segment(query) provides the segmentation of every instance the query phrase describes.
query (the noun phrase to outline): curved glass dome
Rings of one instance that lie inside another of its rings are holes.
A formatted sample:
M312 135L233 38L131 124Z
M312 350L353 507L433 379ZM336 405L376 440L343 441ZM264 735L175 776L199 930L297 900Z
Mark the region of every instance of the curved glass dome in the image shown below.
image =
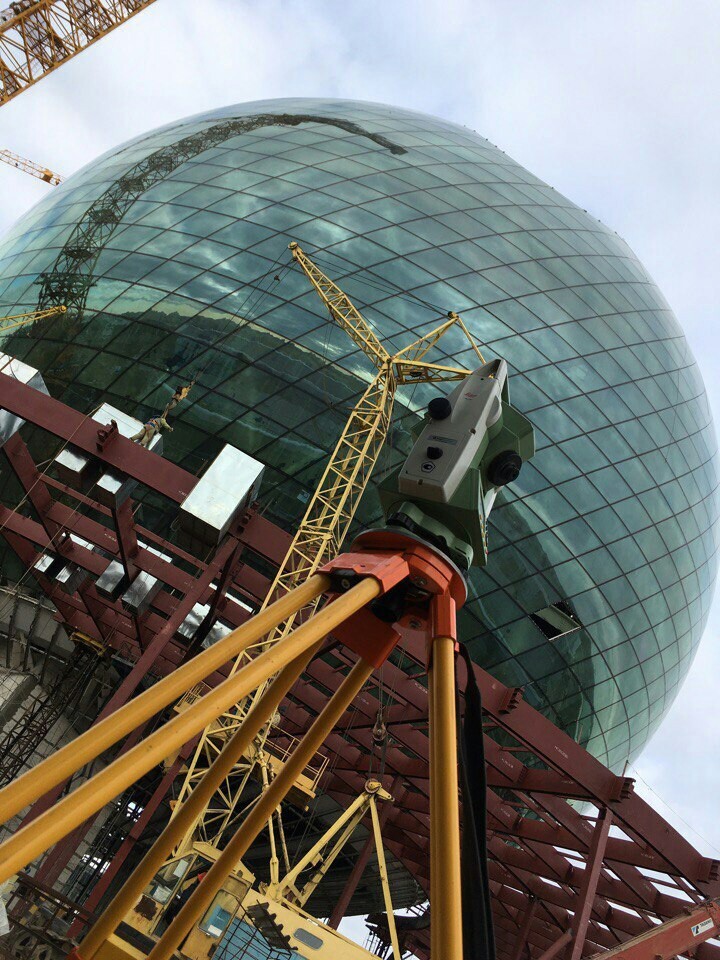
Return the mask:
M233 106L167 126L112 151L69 179L18 223L0 246L0 308L5 314L61 301L71 305L67 315L5 340L3 348L41 369L53 394L84 411L106 400L144 418L160 412L177 384L199 374L190 399L179 406L165 455L196 472L228 441L268 464L262 499L269 516L288 528L296 524L350 410L373 374L370 363L332 323L299 268L291 268L287 242L296 239L352 298L390 349L399 349L436 324L449 309L460 313L488 356L509 361L511 399L535 425L539 452L493 510L488 568L474 575L471 600L461 615L461 631L476 660L508 684L525 686L526 697L599 757L616 768L639 751L661 719L691 662L706 620L717 569L717 448L703 383L680 327L654 283L623 240L472 131L431 117L381 105L323 100L285 100ZM399 390L393 427L377 472L382 476L408 448L410 424L434 393L419 385ZM456 363L473 363L461 336L444 344ZM359 522L370 523L380 514L372 489L361 504Z

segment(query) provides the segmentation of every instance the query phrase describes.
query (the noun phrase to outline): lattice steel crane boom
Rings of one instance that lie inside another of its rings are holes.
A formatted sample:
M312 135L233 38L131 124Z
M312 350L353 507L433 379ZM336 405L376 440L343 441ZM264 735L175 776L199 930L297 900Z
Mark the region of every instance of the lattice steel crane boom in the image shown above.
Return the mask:
M401 384L456 381L466 378L471 371L453 365L428 363L423 359L451 328L461 328L481 363L484 359L460 317L453 313L438 327L394 355L389 353L347 295L321 271L296 243L292 243L289 250L310 281L328 310L332 320L345 330L376 368L376 374L352 411L268 593L264 606L304 581L339 552L387 436L397 387ZM252 700L241 704L204 730L190 763L174 811L178 811L220 751L228 735L235 729L260 694ZM251 768L236 771L234 781L227 780L191 833L186 836L178 850L190 848L195 839L217 843L234 814L235 808ZM296 618L292 616L267 637L267 642L277 642L291 630ZM244 658L239 658L233 669L237 669Z
M0 12L0 104L5 103L151 4L155 0L18 0Z
M58 185L63 182L64 178L63 176L41 165L26 159L6 149L0 150L0 160L7 164L46 182L52 185Z

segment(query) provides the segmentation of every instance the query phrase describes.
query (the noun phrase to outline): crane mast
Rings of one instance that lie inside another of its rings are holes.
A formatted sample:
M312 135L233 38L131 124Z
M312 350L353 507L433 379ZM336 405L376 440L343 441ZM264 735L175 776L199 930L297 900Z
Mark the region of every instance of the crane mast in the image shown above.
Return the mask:
M428 363L423 359L449 330L457 326L465 335L480 361L485 362L472 337L459 316L453 313L439 326L394 355L389 353L347 295L328 277L295 242L289 247L293 257L306 275L327 309L332 321L345 330L376 368L376 373L351 413L268 593L263 607L306 580L323 564L339 552L384 444L391 420L398 385L463 380L471 371L453 365ZM263 693L262 687L253 698L241 703L205 729L191 759L174 808L174 816L203 777L228 737ZM234 815L237 803L255 762L251 760L228 778L192 831L186 835L178 850L190 849L195 839L217 844ZM279 625L266 639L265 643L275 643L291 631L298 615L294 615ZM232 666L235 671L244 662L245 654Z
M0 12L0 104L7 102L151 4L155 0L18 0Z
M1 161L43 181L52 185L58 185L63 182L65 178L60 174L30 160L24 158L6 149L0 150L0 159Z

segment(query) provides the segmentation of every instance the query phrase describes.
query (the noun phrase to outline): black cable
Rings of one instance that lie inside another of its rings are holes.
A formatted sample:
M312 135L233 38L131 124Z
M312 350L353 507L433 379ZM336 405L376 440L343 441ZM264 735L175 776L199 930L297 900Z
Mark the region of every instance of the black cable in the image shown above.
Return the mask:
M474 672L474 666L466 646L460 645L460 652L466 665L467 679L464 694L465 708L461 723L458 691L459 757L460 784L463 806L461 857L462 884L463 950L464 960L496 960L488 865L487 834L487 783L481 696Z

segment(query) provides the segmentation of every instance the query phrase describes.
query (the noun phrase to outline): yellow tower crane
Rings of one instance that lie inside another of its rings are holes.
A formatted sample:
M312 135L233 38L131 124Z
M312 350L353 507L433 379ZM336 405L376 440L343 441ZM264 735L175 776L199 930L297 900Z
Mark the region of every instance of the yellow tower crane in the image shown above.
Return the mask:
M7 8L0 11L0 104L5 103L150 5L155 0L16 0Z
M67 308L63 305L59 305L41 311L37 311L4 317L0 317L0 333L6 333L13 330L34 322L40 320L55 316L66 312Z
M1 161L45 182L54 185L58 185L64 181L64 176L30 160L24 158L6 149L0 150L0 161Z
M298 782L329 735L397 641L373 617L351 620L374 600L405 581L426 586L421 627L432 642L429 672L431 902L436 905L432 951L457 960L462 957L461 886L454 667L455 609L467 599L464 578L451 559L427 543L405 535L380 551L371 531L358 538L351 554L330 559L348 528L388 431L396 388L405 383L459 381L451 397L473 413L451 465L462 464L470 444L480 444L460 483L468 479L477 509L471 529L462 527L468 551L483 539L486 497L507 481L492 478L492 466L507 453L524 461L534 454L532 427L509 403L504 360L486 364L457 314L403 350L390 354L349 299L294 243L291 252L337 323L362 347L376 371L340 438L263 609L242 626L196 656L0 792L0 810L5 821L106 750L223 665L233 663L230 676L126 752L122 753L73 793L1 844L0 883L21 869L196 735L223 747L175 809L173 817L71 957L77 960L114 960L140 954L125 937L129 926L133 944L140 937L149 960L170 960L180 943L188 956L208 956L248 900L246 913L263 933L276 919L293 926L299 956L350 960L349 941L341 954L336 933L304 913L302 904L331 865L363 807L375 810L369 795L339 818L337 829L280 879L276 868L259 888L241 861ZM331 633L359 656L279 772L265 770L264 791L243 811L234 809L241 795L234 773L255 762L277 709ZM429 362L425 358L452 326L459 324L482 366L473 373L451 364ZM224 801L229 808L224 823L242 819L239 828L216 834L215 843L196 838L198 823L220 829L222 818L209 808L227 783ZM381 848L378 858L388 917L393 913ZM330 938L322 955L323 938L297 925L299 916ZM419 511L426 522L455 536L438 518ZM423 447L435 425L428 423L416 443ZM333 599L316 612L312 606L330 591ZM400 492L397 471L392 475L391 494ZM499 427L496 448L489 442L492 427ZM253 648L255 653L246 664L238 658ZM408 496L426 505L433 498ZM369 783L365 792L374 795L377 783ZM449 510L465 509L462 498ZM391 930L395 955L401 949ZM381 833L373 815L373 834ZM158 921L167 926L158 936Z
M451 329L460 328L481 363L485 361L460 316L451 312L442 324L395 354L390 354L347 295L319 269L297 243L290 243L291 255L304 272L328 310L331 320L344 330L374 365L375 375L351 413L274 580L262 608L310 578L322 564L338 554L387 436L397 387L408 384L449 382L465 379L471 372L462 367L425 361L427 355ZM237 803L258 755L255 750L236 767L175 851L190 850L196 841L216 845L235 814ZM252 699L244 700L205 729L190 762L173 811L175 817L230 737L265 690L263 686ZM290 632L299 615L294 614L273 630L261 646L279 641ZM194 689L179 708L197 699L203 689ZM245 661L245 654L235 661L233 672ZM315 609L317 600L305 610Z

